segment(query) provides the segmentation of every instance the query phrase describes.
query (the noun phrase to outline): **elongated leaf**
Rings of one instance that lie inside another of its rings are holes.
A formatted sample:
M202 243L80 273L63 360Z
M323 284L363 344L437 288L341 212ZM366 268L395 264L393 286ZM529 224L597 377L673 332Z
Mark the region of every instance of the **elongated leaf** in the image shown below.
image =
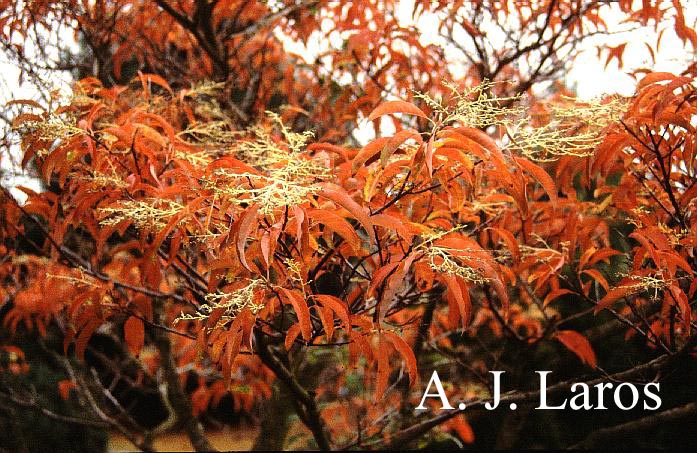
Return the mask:
M489 156L493 161L495 166L502 171L506 171L505 160L504 156L501 150L494 140L485 133L478 129L470 127L462 127L454 129L456 132L471 140L472 140L481 146L489 152Z
M568 349L578 356L582 361L595 369L597 366L596 356L590 343L585 336L575 331L569 330L559 330L553 336L564 345Z
M332 183L325 182L318 185L322 189L318 194L338 204L344 208L362 224L370 238L372 243L376 242L375 234L373 228L373 224L368 215L362 207L348 195L344 189Z
M330 230L335 232L345 239L350 246L356 251L360 250L361 241L355 230L344 218L333 212L325 210L312 209L307 211L309 217L318 221Z
M542 168L527 159L517 158L514 160L537 180L543 188L549 197L552 204L556 206L558 203L557 188L551 176Z
M403 101L387 101L372 111L368 118L369 122L381 116L389 114L400 113L405 113L425 118L429 117L420 109L411 103Z
M398 260L397 262L389 263L378 269L373 273L369 288L366 293L368 297L374 295L375 290L379 287L388 276L391 275L400 264Z
M448 291L447 293L447 297L452 299L455 303L458 309L458 312L463 328L466 328L469 324L471 316L471 301L466 286L464 289L458 280L460 278L447 274L439 275L440 280L446 285Z
M389 357L386 342L381 335L378 339L378 345L374 352L377 362L377 379L375 393L377 398L380 399L384 398L389 380L391 368L389 362Z
M245 249L246 241L256 222L257 219L258 205L251 205L244 213L238 222L237 228L236 249L240 262L247 270L252 271L252 270L247 262L245 255Z
M144 325L142 320L131 315L126 321L124 325L124 337L129 350L134 356L138 356L144 344Z
M490 229L496 233L504 242L511 254L514 261L519 261L521 256L519 245L517 241L511 232L507 230L502 228L490 227Z
M360 167L370 160L375 156L382 151L389 142L390 138L379 137L369 143L363 147L355 157L352 162L352 173L356 173Z
M410 379L410 385L412 386L416 383L418 378L417 361L414 352L404 339L395 333L388 331L383 332L383 334L392 344L405 361L405 362Z
M634 291L632 287L628 286L620 286L610 290L596 306L593 312L597 313L602 310L611 306L617 300L630 294Z
M551 302L557 298L567 294L575 294L577 293L573 291L568 289L561 288L552 291L548 293L543 302L543 306L547 307Z
M295 341L300 334L301 328L300 324L294 324L287 330L286 337L284 343L286 350L289 351L293 345Z
M308 341L312 338L312 326L309 308L302 295L293 290L290 290L285 288L281 288L282 293L286 296L286 301L291 304L298 318L299 323L302 335L305 340Z
M339 298L329 295L314 295L313 297L323 306L330 308L344 325L346 330L349 331L351 330L351 325L350 316L347 304Z
M397 149L407 140L411 138L415 139L420 144L424 143L420 134L416 131L412 129L406 129L398 132L392 137L388 141L383 148L380 155L381 164L384 168L388 160Z

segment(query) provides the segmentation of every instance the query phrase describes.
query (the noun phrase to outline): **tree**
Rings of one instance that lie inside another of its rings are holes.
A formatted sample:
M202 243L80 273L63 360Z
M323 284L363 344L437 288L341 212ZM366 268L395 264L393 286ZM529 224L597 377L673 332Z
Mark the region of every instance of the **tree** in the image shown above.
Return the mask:
M63 368L66 378L56 390L85 407L87 417L63 421L112 427L143 449L151 449L153 433L175 425L185 431L196 450L212 450L202 424L226 397L232 412L253 414L258 406L268 405L258 447L283 448L291 408L304 428L307 445L318 448L388 448L449 442L504 447L588 445L616 436L652 428L681 430L695 411L694 392L669 383L694 378L694 234L695 65L679 75L639 70L636 95L582 102L563 86L563 76L587 37L612 33L602 18L611 7L631 27L676 34L688 47L697 44L680 2L582 1L415 3L413 14L437 16L443 45L422 45L413 29L401 25L392 2L310 2L269 5L253 1L79 1L3 5L3 43L25 73L41 79L45 71L70 70L79 78L69 99L15 100L12 128L20 134L25 166L33 166L47 188L20 205L4 188L1 205L3 324L8 331L5 348L14 348L13 336L36 331L39 338L60 338L62 348L40 339L44 352ZM644 383L663 379L667 406L653 413L609 411L602 430L591 429L590 415L537 413L536 370L552 370L548 395L553 398L569 392L576 381L595 386L605 376ZM58 24L75 30L83 47L81 53L58 52L58 62L28 57L23 44L42 41ZM433 372L438 372L450 402L466 401L467 409L414 411ZM331 41L342 39L310 64L285 50L283 39ZM132 389L149 394L165 415L156 423L144 422L124 398ZM507 372L502 404L518 403L518 411L485 412L493 369ZM0 392L2 405L29 407L62 419L23 388ZM362 146L355 132L363 118L373 123L378 136ZM560 429L530 437L521 434L546 416ZM598 49L610 61L622 62L624 45Z

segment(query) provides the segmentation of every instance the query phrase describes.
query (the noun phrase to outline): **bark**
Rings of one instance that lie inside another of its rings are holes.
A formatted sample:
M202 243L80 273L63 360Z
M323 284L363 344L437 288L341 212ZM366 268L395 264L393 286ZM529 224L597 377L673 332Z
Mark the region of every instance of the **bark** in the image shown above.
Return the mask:
M605 444L605 442L614 438L621 437L625 438L629 435L639 432L647 432L661 425L681 420L681 419L697 415L697 402L693 402L684 406L671 409L633 421L607 428L600 429L589 434L584 440L568 448L576 449L598 448Z
M257 335L258 354L264 365L271 369L280 381L285 385L292 396L291 400L295 407L299 417L312 433L320 450L330 450L331 448L327 431L323 421L313 394L312 394L301 385L293 374L279 358L274 353L266 342L263 335Z
M290 426L289 417L294 409L289 402L292 396L285 385L275 385L272 397L263 405L262 412L261 429L259 433L252 449L256 451L279 451L284 449L285 440Z
M202 426L193 414L193 410L191 400L182 387L177 370L171 342L166 331L159 329L152 329L152 333L160 356L160 364L167 389L167 395L164 395L168 400L178 420L182 425L193 447L197 451L216 451L206 437ZM162 311L161 307L158 307L160 312Z

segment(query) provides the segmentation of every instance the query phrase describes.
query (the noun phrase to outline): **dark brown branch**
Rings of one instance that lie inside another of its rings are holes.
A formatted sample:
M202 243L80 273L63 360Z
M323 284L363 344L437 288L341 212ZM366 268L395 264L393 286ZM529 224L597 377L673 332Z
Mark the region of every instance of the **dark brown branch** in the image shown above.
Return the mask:
M153 332L154 339L160 355L160 365L163 372L164 378L167 388L167 394L163 396L167 398L179 422L181 422L186 433L190 440L193 447L196 451L215 451L214 447L207 439L200 423L193 414L193 409L191 401L189 397L185 392L181 384L178 373L171 342L166 332L156 328ZM159 311L158 317L162 317L163 308L160 300L160 304L156 304L156 310Z
M274 353L270 349L265 340L263 335L259 335L257 331L258 355L264 364L273 371L276 376L290 391L294 398L295 402L299 403L296 407L298 414L308 428L312 433L318 446L322 450L331 450L329 437L314 397L304 388L300 384L292 373Z
M683 406L678 407L612 427L599 429L591 433L579 443L573 445L568 449L583 449L600 447L606 441L619 437L628 438L629 435L639 432L649 432L660 425L678 421L684 418L691 417L697 415L697 402L693 402Z
M210 57L223 79L227 78L230 70L228 63L217 51L217 47L213 45L215 41L210 43L199 28L199 24L195 22L187 16L179 12L175 9L165 0L155 0L158 6L169 15L184 28L192 34L205 53ZM197 13L201 18L201 13L197 8Z
M99 428L108 428L112 426L110 424L102 421L78 417L75 417L58 414L40 405L34 400L25 400L13 395L0 393L0 398L1 398L17 406L38 411L43 415L53 420L66 423Z

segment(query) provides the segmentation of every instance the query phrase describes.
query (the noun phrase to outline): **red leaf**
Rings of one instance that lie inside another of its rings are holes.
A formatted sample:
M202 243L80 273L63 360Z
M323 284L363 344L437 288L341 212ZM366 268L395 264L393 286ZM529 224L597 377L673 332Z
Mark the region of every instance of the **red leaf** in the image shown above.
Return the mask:
M101 323L100 319L95 318L88 321L86 325L81 330L76 340L75 352L78 359L83 360L85 351L89 340L94 332Z
M356 252L360 250L360 245L361 241L355 230L344 218L333 212L325 210L312 209L307 211L308 216L318 221L330 230L335 232L345 239L347 242Z
M362 207L346 193L346 191L340 187L332 183L325 182L318 185L322 189L318 194L338 204L344 208L360 222L366 230L372 243L376 242L375 234L373 228L373 224L368 215Z
M286 301L291 304L297 316L303 338L307 341L311 340L312 336L312 326L309 308L302 295L293 290L290 290L285 288L281 288L282 293L286 296Z
M341 321L344 325L347 331L351 331L351 324L349 311L346 303L336 297L329 295L314 295L313 297L323 306L330 308Z
M549 174L542 168L527 159L519 158L515 158L515 161L520 165L538 181L548 195L552 204L556 206L558 202L557 189L553 180Z
M76 388L76 384L72 381L67 379L65 379L58 382L58 390L60 395L63 400L68 400L70 392L70 390Z
M252 270L246 260L245 253L245 247L246 241L257 219L258 205L252 205L246 210L238 221L237 230L236 247L238 256L241 263L245 268L251 272Z
M285 347L288 352L300 333L301 328L300 324L293 324L287 331L285 341Z
M685 294L682 290L678 285L672 284L669 289L672 298L677 304L680 309L681 314L683 319L683 327L685 334L689 336L691 333L691 328L692 312L691 307Z
M623 253L610 248L604 248L597 251L592 255L588 261L588 266L591 266L600 261L604 261L613 256L620 255Z
M125 340L129 350L134 356L138 356L144 344L144 325L142 320L136 317L132 316L127 319L124 325L124 332Z
M382 333L393 345L405 361L410 380L410 385L413 386L416 382L418 378L417 363L416 358L412 349L403 338L392 332L386 331Z
M648 239L639 231L635 231L628 236L638 241L644 248L649 254L652 259L657 266L661 266L661 262L658 257L656 250Z
M568 349L575 354L585 363L594 368L597 367L596 357L591 345L585 336L575 331L569 330L559 330L553 336L564 345Z
M597 313L602 310L612 305L616 301L621 298L633 292L633 288L629 286L622 286L611 289L595 307L594 313Z

